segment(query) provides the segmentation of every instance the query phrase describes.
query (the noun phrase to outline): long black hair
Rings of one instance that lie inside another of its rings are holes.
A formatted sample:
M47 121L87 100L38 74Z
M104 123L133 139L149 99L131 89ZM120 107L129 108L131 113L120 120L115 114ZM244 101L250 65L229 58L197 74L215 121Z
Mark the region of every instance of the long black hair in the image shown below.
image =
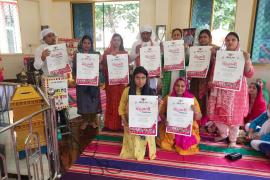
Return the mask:
M146 82L141 91L141 95L156 95L155 90L151 89L149 85L148 74L147 70L143 67L141 66L137 66L139 67L136 67L133 73L129 86L130 87L129 90L129 95L136 95L136 91L135 76L140 73L144 74L146 77Z
M78 52L83 52L83 44L84 40L88 39L90 42L91 46L89 50L89 54L90 53L94 52L93 40L92 40L91 36L87 35L84 35L80 41L77 48L78 50Z
M121 51L125 51L123 39L121 35L117 33L114 33L111 39L116 38L114 37L119 37L121 42L119 49Z
M203 33L207 34L210 39L212 39L211 31L208 29L204 29L202 30L201 30L198 37L200 38L200 37Z

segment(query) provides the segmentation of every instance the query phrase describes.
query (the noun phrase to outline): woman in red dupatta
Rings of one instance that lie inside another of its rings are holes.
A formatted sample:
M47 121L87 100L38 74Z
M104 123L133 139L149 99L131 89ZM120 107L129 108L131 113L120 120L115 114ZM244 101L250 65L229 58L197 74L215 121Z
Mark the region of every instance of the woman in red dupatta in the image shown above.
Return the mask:
M250 83L248 91L249 91L249 111L248 115L245 119L245 123L248 123L256 118L266 111L266 103L263 97L262 90L262 89L259 84L253 82L251 83Z
M107 60L107 55L128 54L128 53L124 48L123 44L123 40L120 34L114 34L111 40L110 45L104 52L102 62L103 70L105 77L105 81L106 101L105 122L104 127L105 130L110 130L117 131L122 129L121 118L118 113L118 108L123 91L126 86L125 84L111 85L109 85L108 71Z
M168 150L174 150L180 154L181 155L190 155L195 154L200 151L199 150L199 145L200 139L198 122L197 124L196 120L200 120L202 116L201 113L199 104L194 95L189 92L188 89L188 82L184 79L180 77L175 81L172 92L171 92L170 96L175 97L181 97L194 98L194 106L192 106L192 110L194 111L194 119L192 127L192 132L190 138L189 136L179 135L175 135L170 133L166 133L166 126L167 106L168 96L164 98L163 104L162 105L160 109L160 116L162 120L159 125L159 135L156 141L158 145L159 146L163 149Z
M211 89L207 107L208 109L208 114L209 120L214 121L220 133L220 137L216 137L215 141L219 141L227 138L228 136L230 142L229 147L236 147L236 142L239 130L239 126L244 126L244 117L247 116L249 108L249 102L248 93L247 82L246 78L251 78L254 73L254 69L250 57L249 53L243 52L244 57L245 59L245 63L241 87L239 91L235 91L223 89L214 88L210 83L209 85ZM225 41L226 51L240 51L239 41L239 37L236 32L231 32L226 35ZM214 55L212 60L213 66L212 66L210 79L213 79L214 69L216 60Z

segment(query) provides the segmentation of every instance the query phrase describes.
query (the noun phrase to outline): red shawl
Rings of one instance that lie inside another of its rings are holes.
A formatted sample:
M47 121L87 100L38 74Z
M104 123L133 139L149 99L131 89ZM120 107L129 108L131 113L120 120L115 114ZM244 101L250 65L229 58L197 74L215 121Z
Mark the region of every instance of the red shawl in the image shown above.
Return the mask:
M261 87L260 87L257 95L252 108L248 115L245 119L245 123L247 123L253 120L263 113L264 112L266 111L266 103L263 97L263 95ZM249 94L249 103L251 98L251 97Z

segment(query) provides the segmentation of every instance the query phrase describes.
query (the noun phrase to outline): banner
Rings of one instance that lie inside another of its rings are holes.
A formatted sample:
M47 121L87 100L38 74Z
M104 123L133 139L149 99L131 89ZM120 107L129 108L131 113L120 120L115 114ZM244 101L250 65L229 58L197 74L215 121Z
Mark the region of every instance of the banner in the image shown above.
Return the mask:
M163 43L164 51L164 65L163 69L166 71L182 70L185 69L185 54L184 41L182 40L177 40L173 41L167 41Z
M206 78L209 69L211 54L211 50L212 46L194 46L190 47L190 52L189 65L187 69L187 76L193 78Z
M239 51L223 51L219 50L218 52L217 50L215 69L214 68L213 86L217 88L239 91L241 87L245 61L244 59L243 52Z
M128 54L119 54L115 56L111 55L107 55L108 77L109 75L109 85L126 84L130 83L129 82L129 65Z
M71 72L71 69L68 63L68 57L66 45L67 44L61 44L51 45L46 48L47 49L50 51L50 55L46 58L47 65L49 73L50 74L61 74Z
M54 95L55 101L55 106L57 110L61 110L68 107L69 106L68 99L68 81L66 78L62 77L43 77L42 79L42 83L44 91L45 91L45 94L48 98L48 90L51 89L49 88L54 89L55 93Z
M99 54L91 54L81 53L77 53L77 66L76 83L79 85L98 86L99 80Z
M158 96L153 96L133 95L129 95L129 131L133 134L148 136L156 136L157 134L158 111Z
M167 110L167 121L166 132L176 134L188 136L191 136L192 131L193 117L194 113L192 109L191 108L192 105L194 105L194 98L173 97L168 97Z
M160 46L146 46L148 47L144 47L140 48L140 56L141 66L142 66L148 71L149 77L153 77L160 76L161 72L161 59L160 50Z

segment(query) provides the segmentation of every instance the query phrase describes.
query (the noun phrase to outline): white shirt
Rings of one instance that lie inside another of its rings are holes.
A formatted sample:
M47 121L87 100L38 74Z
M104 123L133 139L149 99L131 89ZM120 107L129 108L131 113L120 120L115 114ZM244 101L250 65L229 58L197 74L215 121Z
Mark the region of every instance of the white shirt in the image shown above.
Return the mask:
M35 58L34 65L35 69L40 70L40 68L43 72L43 75L46 76L52 75L55 76L65 77L67 76L66 73L62 74L56 74L58 75L53 74L55 75L49 73L47 65L47 60L43 61L42 62L42 58L41 60L42 53L49 45L45 43L46 44L41 44L36 50L35 54ZM71 64L70 62L69 64Z
M43 75L47 76L48 75L49 75L47 64L46 60L44 61L43 62L41 58L42 54L42 53L45 49L45 48L49 46L48 44L44 44L40 45L36 50L35 55L34 65L35 69L39 70L42 69L43 73Z

